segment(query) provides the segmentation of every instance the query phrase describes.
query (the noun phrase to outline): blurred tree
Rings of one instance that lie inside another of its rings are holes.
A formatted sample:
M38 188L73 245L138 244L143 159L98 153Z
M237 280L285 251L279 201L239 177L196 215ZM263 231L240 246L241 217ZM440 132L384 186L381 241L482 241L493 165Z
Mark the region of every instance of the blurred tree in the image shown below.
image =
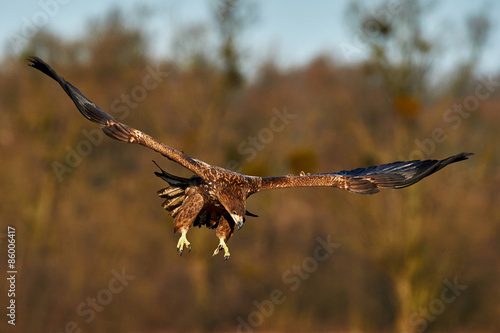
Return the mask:
M412 120L421 112L421 101L425 96L427 84L427 76L431 67L434 55L432 43L424 36L422 26L423 16L427 8L423 5L422 1L404 0L399 2L383 1L368 8L359 1L353 0L348 8L348 19L352 24L361 41L367 45L371 55L365 64L368 74L377 76L381 81L386 89L395 111L399 114Z
M211 51L209 47L208 35L208 31L206 26L202 24L196 24L180 28L176 33L172 41L172 48L176 63L187 67L187 69L194 71L198 69L205 69L213 65L213 59L210 58L211 54Z
M174 248L178 238L172 234L171 223L154 192L163 185L152 173L151 157L177 175L174 164L134 145L122 145L103 136L96 126L84 120L56 83L26 67L25 56L35 53L52 62L57 70L108 112L113 102L144 82L140 70L153 65L145 33L132 16L111 13L93 21L97 23L80 39L69 41L42 31L22 56L4 60L0 74L0 147L3 161L0 165L0 220L16 226L20 293L15 295L20 315L29 313L29 320L18 320L19 332L61 332L76 324L74 331L111 332L192 331L238 331L239 317L249 323L242 331L392 331L415 319L406 332L423 330L424 310L439 303L445 278L469 287L440 313L426 322L428 328L449 332L460 330L498 331L498 255L500 251L499 152L497 136L499 98L495 91L474 115L450 136L449 143L478 153L468 161L411 188L361 197L330 189L303 189L263 193L250 199L248 210L260 215L260 219L248 219L244 228L230 239L233 256L229 262L209 258L217 243L212 230L192 230L193 251L180 258ZM323 57L304 66L283 70L274 63L263 64L261 76L222 96L221 71L215 48L195 46L206 34L196 30L186 49L199 51L202 66L187 66L179 60L157 64L170 75L141 103L139 116L124 121L195 157L223 166L228 162L224 150L245 169L259 175L315 170L322 172L386 162L394 157L394 146L410 146L413 140L406 127L436 128L430 112L443 109L441 104L425 98L427 74L422 89L407 89L416 100L395 100L396 83L386 84L401 65L391 55L389 43L382 43L387 59L378 65L374 60L342 67ZM255 141L263 127L269 128L281 105L297 116L282 126L265 145ZM314 263L317 236L343 244L327 260ZM112 270L136 277L116 294L117 286ZM54 161L68 165L73 170L60 181L51 166ZM282 290L284 303L269 305L273 290ZM412 76L400 82L420 82L418 67L408 69ZM237 148L241 146L257 151L253 163ZM379 26L380 34L395 34L395 17L389 26ZM93 320L77 311L94 309L86 302L97 302ZM429 109L425 112L387 112L392 108ZM466 83L466 94L473 95L476 84ZM386 9L398 14L393 1ZM383 7L373 14L379 18ZM8 324L0 322L0 332Z
M93 64L100 74L98 78L104 81L118 71L115 69L126 66L144 67L148 51L148 46L146 37L140 27L142 21L149 10L144 7L140 7L132 13L125 13L117 7L108 12L104 17L93 19L89 21L89 36L85 41L86 49L81 51L82 55Z
M395 1L383 1L365 8L360 1L352 1L348 11L348 17L360 39L370 51L370 58L364 63L367 76L379 84L396 114L387 113L386 108L376 109L371 107L359 110L365 119L375 119L364 114L377 112L375 123L360 126L369 129L368 131L355 131L359 137L359 141L380 142L380 132L391 133L392 142L390 146L397 151L413 151L414 139L420 132L423 104L428 101L429 74L436 56L436 48L429 38L424 35L423 24L426 15L433 6L430 2L410 0ZM395 321L396 331L413 332L419 329L418 325L411 324L411 316L428 303L435 296L437 280L423 276L426 265L438 264L420 248L425 237L424 227L425 223L424 194L418 187L409 189L401 194L400 209L392 214L372 208L372 219L382 219L386 221L382 226L364 228L369 236L377 239L377 251L370 248L363 249L378 263L385 269L392 281L399 308ZM471 70L479 56L481 48L484 44L489 26L488 21L483 15L471 17L468 22L469 33L471 41L469 46L471 57L457 78L455 86L462 86L470 81ZM384 156L386 152L377 145L380 156ZM374 150L374 145L365 145L366 150ZM363 138L367 135L377 139L373 140ZM391 196L386 199L394 202L395 197ZM445 266L440 264L439 270L443 272ZM454 265L450 264L446 269L453 269ZM385 232L377 228L390 229Z
M219 53L223 69L223 81L224 89L230 90L241 87L244 81L244 77L241 67L241 63L242 50L239 44L243 33L246 28L256 20L256 12L254 4L250 2L246 2L238 0L217 0L213 10L213 14L215 23L220 40Z
M465 50L469 53L468 56L463 63L459 65L453 76L452 82L450 86L450 92L453 97L458 97L463 95L474 74L474 72L477 68L491 29L491 21L486 12L481 12L474 14L470 14L466 21L468 44L466 47L460 46L461 51Z

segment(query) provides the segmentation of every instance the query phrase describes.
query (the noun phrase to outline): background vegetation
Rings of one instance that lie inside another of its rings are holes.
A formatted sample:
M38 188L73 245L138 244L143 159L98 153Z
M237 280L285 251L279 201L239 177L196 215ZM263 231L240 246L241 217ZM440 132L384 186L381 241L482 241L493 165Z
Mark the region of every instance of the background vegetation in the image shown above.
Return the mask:
M170 59L152 59L141 24L131 25L119 9L93 21L85 38L68 41L45 31L38 32L21 56L12 56L2 61L0 75L0 113L1 185L0 220L17 228L18 252L18 332L100 332L251 331L330 331L419 332L496 331L500 330L499 285L500 221L499 188L500 183L498 133L500 98L497 72L475 77L475 65L490 26L486 16L474 16L467 22L470 33L470 57L448 77L432 80L433 62L440 54L435 41L426 40L420 25L425 12L416 2L406 1L402 11L390 20L373 16L357 2L349 10L354 32L373 55L362 63L346 66L327 55L320 55L303 67L283 68L270 58L251 76L241 70L243 43L240 32L252 25L252 12L225 1L214 15L220 37L215 50L204 43L202 27L186 27L177 39L179 54ZM248 209L261 217L249 219L242 230L236 232L229 244L232 256L229 261L210 257L218 242L213 231L198 228L188 234L194 249L180 258L175 250L178 235L172 235L172 220L162 208L155 192L165 185L154 174L153 158L172 174L190 176L186 170L148 150L103 138L91 123L82 117L54 81L27 67L26 56L39 55L101 107L127 123L200 160L254 175L267 176L301 172L330 172L404 159L441 158L464 151L476 153L470 160L449 167L417 185L401 191L386 191L374 196L359 196L332 189L298 189L263 193L249 199ZM324 261L313 259L318 237L341 245ZM271 121L284 112L294 116L273 132ZM130 278L120 290L114 277L125 272ZM154 88L144 82L153 72L161 73ZM455 283L463 289L449 288Z

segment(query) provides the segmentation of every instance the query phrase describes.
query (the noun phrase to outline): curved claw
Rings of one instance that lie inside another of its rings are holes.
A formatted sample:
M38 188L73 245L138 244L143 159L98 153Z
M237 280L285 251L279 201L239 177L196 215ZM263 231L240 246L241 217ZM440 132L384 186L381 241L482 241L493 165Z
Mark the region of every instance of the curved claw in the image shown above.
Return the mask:
M222 248L223 247L219 244L216 249L215 249L213 254L212 257L213 258L217 255Z
M187 239L186 234L188 232L182 232L181 236L177 244L177 252L178 250L181 257L184 250L184 247L188 248L190 253L191 249L191 247L190 243Z
M223 239L220 239L220 243L219 244L215 250L212 256L212 258L216 256L219 252L220 250L224 249L224 260L225 260L229 259L230 255L229 250Z

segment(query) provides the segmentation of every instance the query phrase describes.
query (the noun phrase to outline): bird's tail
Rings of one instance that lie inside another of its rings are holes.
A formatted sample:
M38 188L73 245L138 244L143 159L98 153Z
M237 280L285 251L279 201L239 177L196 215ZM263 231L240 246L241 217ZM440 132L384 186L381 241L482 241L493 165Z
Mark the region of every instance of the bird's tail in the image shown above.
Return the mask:
M155 175L167 182L169 186L160 190L157 192L160 197L166 200L162 203L162 207L170 213L174 218L180 210L180 208L185 199L185 193L186 189L190 184L190 180L187 178L180 177L170 174L165 171L154 161L153 162L157 165L161 172L155 172Z

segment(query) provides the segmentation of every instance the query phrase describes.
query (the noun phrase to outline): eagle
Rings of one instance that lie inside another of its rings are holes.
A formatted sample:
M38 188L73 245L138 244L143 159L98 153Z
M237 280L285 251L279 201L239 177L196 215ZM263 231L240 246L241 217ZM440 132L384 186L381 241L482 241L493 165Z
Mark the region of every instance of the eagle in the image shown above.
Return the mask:
M189 179L173 175L165 171L154 162L160 170L154 174L167 183L166 187L157 192L160 197L164 199L162 206L173 218L174 232L181 234L177 244L177 250L181 256L185 249L191 250L191 245L187 238L187 233L190 227L203 226L214 229L219 242L212 256L216 255L223 249L225 261L231 256L227 244L236 227L241 230L246 216L257 217L246 210L246 201L249 196L261 191L275 189L321 186L334 187L358 194L375 194L381 189L399 189L412 185L452 163L467 159L472 153L462 153L440 160L423 160L401 161L370 167L332 173L307 174L302 172L298 175L290 175L271 177L262 177L243 175L227 169L210 165L200 160L191 157L180 151L161 143L146 133L128 126L112 117L82 94L77 88L60 76L43 60L35 56L28 58L29 65L57 81L74 103L81 114L89 120L98 124L107 136L120 141L142 145L159 153L170 160L179 164L194 174Z

